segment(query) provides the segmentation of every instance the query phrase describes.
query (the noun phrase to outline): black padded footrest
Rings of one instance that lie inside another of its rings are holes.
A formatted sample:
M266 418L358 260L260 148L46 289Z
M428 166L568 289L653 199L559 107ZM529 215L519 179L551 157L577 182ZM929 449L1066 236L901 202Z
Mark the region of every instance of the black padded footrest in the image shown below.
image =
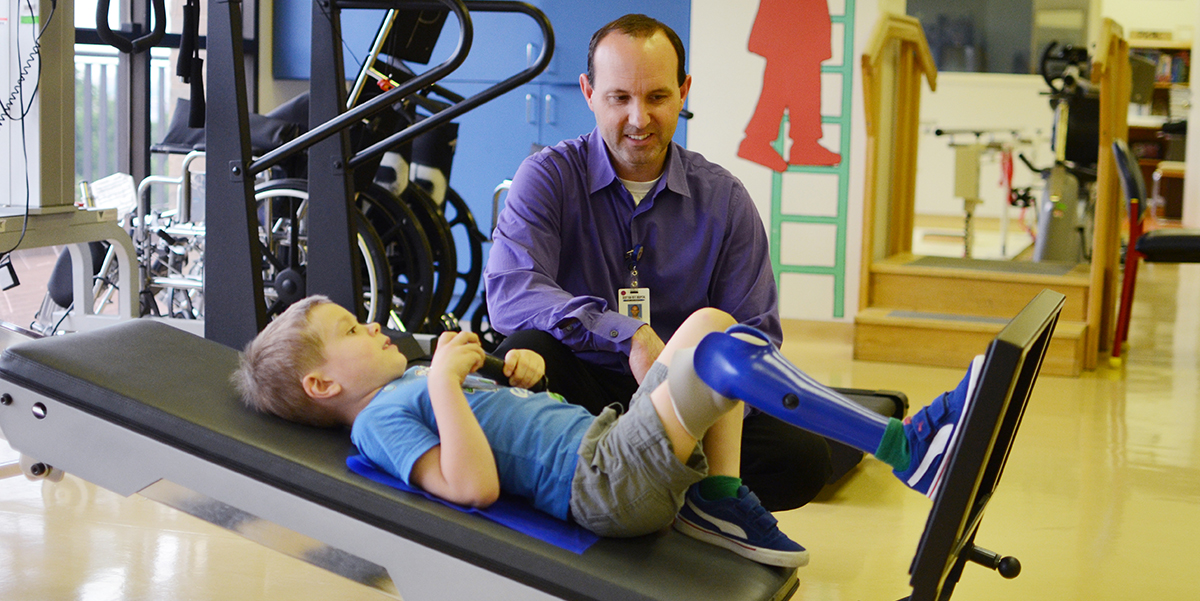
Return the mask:
M1193 263L1200 262L1200 230L1188 229L1176 229L1164 228L1143 233L1137 240L1136 249L1145 255L1146 261L1151 262L1180 263Z

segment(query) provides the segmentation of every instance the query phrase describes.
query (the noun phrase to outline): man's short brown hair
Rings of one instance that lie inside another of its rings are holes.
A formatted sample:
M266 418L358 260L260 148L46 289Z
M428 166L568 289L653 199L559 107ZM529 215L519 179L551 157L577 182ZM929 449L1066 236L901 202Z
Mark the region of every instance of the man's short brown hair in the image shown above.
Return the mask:
M241 356L240 365L232 378L246 405L255 410L276 415L288 420L323 427L333 426L338 422L331 413L315 403L304 390L302 383L304 376L325 362L323 343L319 335L309 327L309 313L316 305L333 302L323 295L313 295L295 303L275 319L247 345Z
M589 85L594 87L595 83L594 66L594 53L600 42L611 33L616 32L635 38L648 38L661 31L666 36L676 52L678 64L677 69L678 85L682 86L686 80L686 69L685 64L686 52L683 44L677 33L664 23L643 14L627 14L605 25L595 32L590 41L587 59L587 78Z

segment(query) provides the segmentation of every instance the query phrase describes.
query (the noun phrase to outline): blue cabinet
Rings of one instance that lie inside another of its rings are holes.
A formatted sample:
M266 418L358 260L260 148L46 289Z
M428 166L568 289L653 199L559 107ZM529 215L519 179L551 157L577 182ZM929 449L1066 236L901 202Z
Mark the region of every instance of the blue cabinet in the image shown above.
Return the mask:
M275 0L273 9L272 74L275 79L294 80L308 80L310 75L313 0ZM343 10L340 16L343 34L343 61L347 79L353 80L369 50L386 11L371 9Z
M465 114L456 120L459 124L459 136L450 183L468 204L485 233L490 226L493 191L498 184L511 177L523 159L539 146L548 145L589 132L595 127L595 121L582 96L578 84L537 84L531 83L503 95ZM444 82L446 87L467 96L480 92L492 84L476 82Z

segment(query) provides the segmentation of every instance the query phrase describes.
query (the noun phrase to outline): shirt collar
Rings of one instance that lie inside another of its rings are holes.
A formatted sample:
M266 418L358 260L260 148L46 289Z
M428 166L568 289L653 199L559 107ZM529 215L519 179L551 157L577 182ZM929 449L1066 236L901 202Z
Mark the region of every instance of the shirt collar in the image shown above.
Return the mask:
M589 194L593 194L613 183L617 178L608 155L606 144L597 127L587 136L587 158L588 188Z
M587 136L588 164L588 193L593 194L617 181L617 177L608 154L606 144L597 127ZM685 170L682 163L681 148L673 140L664 167L664 173L655 189L648 195L647 200L658 195L656 191L664 187L684 197L690 197L690 190L687 183Z

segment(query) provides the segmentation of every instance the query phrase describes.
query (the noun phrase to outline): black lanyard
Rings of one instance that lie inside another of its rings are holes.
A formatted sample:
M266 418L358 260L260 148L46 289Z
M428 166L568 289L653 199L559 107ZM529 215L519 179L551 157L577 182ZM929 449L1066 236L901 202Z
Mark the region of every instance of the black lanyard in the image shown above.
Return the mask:
M643 255L644 251L643 245L638 244L624 254L626 266L630 271L631 277L631 288L638 288L638 271L637 266Z

